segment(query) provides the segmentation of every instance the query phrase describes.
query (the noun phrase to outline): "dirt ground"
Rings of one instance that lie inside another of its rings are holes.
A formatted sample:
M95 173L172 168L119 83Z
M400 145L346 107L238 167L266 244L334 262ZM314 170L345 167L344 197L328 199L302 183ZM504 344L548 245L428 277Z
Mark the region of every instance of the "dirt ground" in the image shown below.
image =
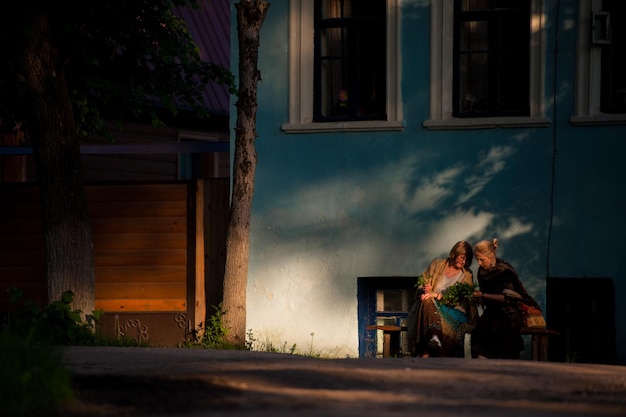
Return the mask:
M69 417L219 416L326 417L374 416L378 417L415 415L422 417L479 416L483 417L548 416L576 417L626 416L626 367L604 365L448 358L321 359L293 355L242 351L99 347L70 347L63 350L63 362L72 374L76 400L64 409L63 415Z

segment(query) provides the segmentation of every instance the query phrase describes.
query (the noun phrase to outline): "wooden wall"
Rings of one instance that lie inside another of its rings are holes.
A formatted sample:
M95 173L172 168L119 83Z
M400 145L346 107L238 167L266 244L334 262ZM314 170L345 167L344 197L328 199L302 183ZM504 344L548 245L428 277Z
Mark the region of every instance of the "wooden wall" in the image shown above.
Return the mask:
M188 195L186 184L164 184L160 185L125 185L88 187L89 208L92 221L96 275L96 308L107 312L150 311L187 311L186 293L187 273L187 217Z
M7 288L13 286L23 289L26 297L41 305L47 303L47 287L45 279L45 251L41 212L37 187L16 183L1 184L0 199L0 309L4 311L10 307Z
M93 234L96 281L96 308L111 312L134 311L186 311L188 184L137 185L100 185L87 187ZM48 302L45 278L45 258L41 211L37 187L24 184L3 184L0 196L0 283L3 288L0 305L7 306L6 287L12 285L25 289L25 295L39 303Z
M126 326L137 337L157 345L171 345L179 341L193 329L204 322L205 312L212 313L205 305L205 297L216 304L221 301L225 247L225 235L228 211L228 179L159 184L103 184L86 186L93 232L96 282L95 308L105 310L104 331L113 335ZM6 290L10 285L24 289L26 297L41 305L48 303L45 276L45 253L38 190L33 184L17 183L0 183L0 310L5 311L11 307Z

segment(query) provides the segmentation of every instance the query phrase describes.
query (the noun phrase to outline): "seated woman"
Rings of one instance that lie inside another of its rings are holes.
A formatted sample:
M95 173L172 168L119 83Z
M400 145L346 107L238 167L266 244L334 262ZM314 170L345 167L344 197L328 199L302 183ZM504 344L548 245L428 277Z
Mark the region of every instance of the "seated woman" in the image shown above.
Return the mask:
M478 316L476 305L469 299L464 299L452 306L442 302L443 296L448 289L458 283L468 284L473 288L473 273L470 268L473 257L472 247L467 241L460 241L455 244L446 259L434 259L422 275L422 283L416 290L416 303L413 307L414 315L414 320L409 320L409 339L413 336L415 345L411 355L425 357L433 356L464 357L464 334L470 332Z
M497 256L498 240L494 238L492 241L484 240L477 243L474 248L476 259L479 265L477 277L480 288L473 294L483 306L483 313L472 332L472 358L519 359L521 353L524 349L524 344L520 331L524 324L520 308L520 303L531 306L540 311L540 307L528 293L512 265Z

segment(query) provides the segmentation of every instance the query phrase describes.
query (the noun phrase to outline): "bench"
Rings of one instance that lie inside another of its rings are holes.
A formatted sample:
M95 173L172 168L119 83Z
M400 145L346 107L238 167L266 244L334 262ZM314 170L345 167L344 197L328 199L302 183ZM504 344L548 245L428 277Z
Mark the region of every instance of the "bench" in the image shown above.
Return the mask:
M531 336L531 359L534 361L548 361L549 343L549 336L553 335L558 336L560 332L546 328L522 328L519 334ZM395 357L400 356L401 352L400 339L399 335L401 331L406 331L407 327L396 325L367 325L366 330L383 330L383 357Z
M383 330L383 357L396 357L401 355L400 336L400 331L405 331L408 329L404 326L394 325L369 325L365 328L368 330Z
M554 330L546 328L522 328L519 332L523 335L531 335L531 346L532 344L531 359L534 361L548 361L549 339L549 335L560 335L560 333Z

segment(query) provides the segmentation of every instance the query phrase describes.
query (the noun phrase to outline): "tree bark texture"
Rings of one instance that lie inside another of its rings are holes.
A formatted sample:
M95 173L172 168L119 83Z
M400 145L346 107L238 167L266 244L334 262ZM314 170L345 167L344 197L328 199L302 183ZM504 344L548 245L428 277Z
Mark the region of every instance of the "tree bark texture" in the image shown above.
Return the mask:
M90 315L94 308L95 286L94 260L92 234L88 213L86 191L83 180L79 140L61 61L58 52L52 43L48 20L45 14L33 15L34 29L31 39L24 53L22 76L19 83L20 101L27 116L24 127L32 145L40 191L45 236L48 292L49 302L59 301L65 291L71 290L75 296L72 307Z
M226 245L226 260L224 281L223 314L224 327L228 329L226 337L228 342L240 347L245 346L246 328L246 307L250 224L257 156L255 145L256 134L257 92L257 85L261 77L257 66L259 49L260 31L269 6L269 2L256 0L243 0L236 4L239 47L239 95L237 103L237 119L235 133L235 147L230 215Z

